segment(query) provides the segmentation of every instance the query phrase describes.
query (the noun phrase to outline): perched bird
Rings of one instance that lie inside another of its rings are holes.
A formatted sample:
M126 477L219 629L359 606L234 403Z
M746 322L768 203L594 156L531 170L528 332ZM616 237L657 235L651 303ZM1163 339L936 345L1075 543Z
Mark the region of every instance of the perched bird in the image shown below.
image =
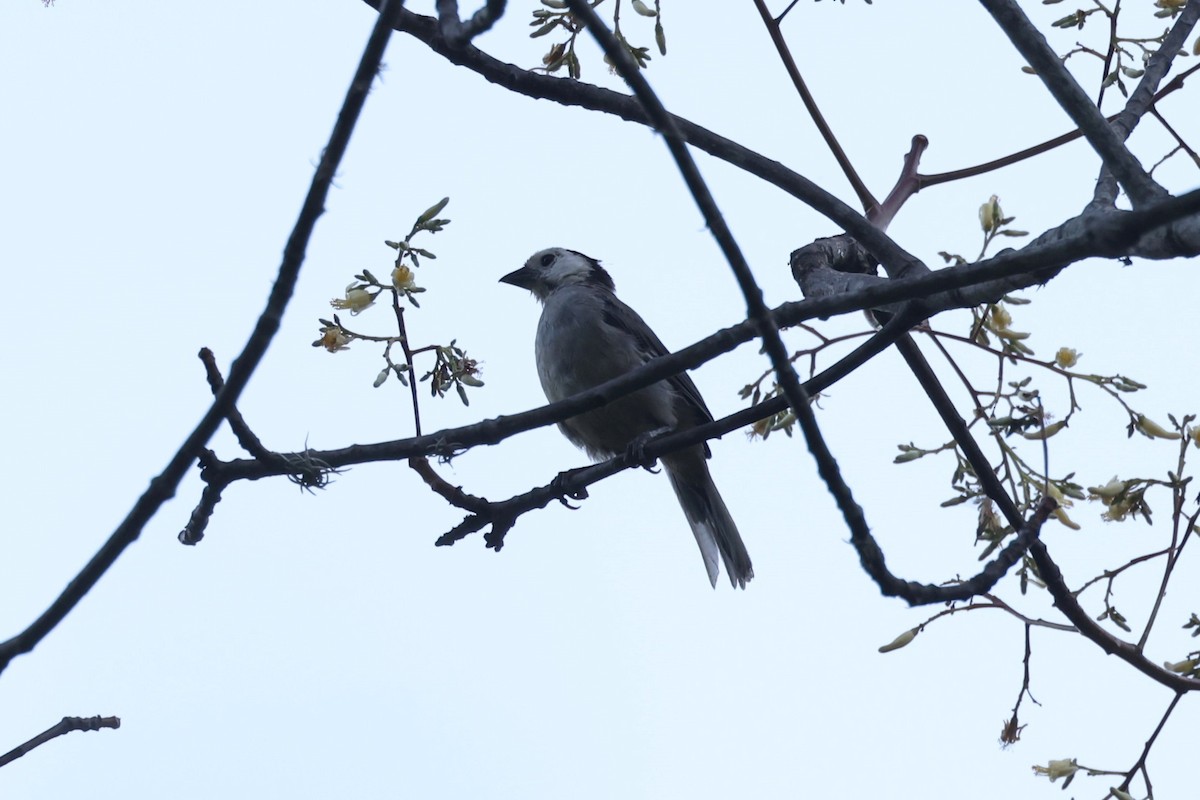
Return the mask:
M617 377L669 351L640 316L615 296L613 279L597 260L565 248L549 248L533 254L523 267L502 277L500 281L531 291L543 306L535 341L536 366L547 400L559 401ZM712 416L691 378L684 372L558 424L565 436L596 460L613 457L641 444L660 432L685 430L712 421ZM706 442L662 457L663 465L698 544L713 587L719 574L718 553L733 585L742 588L754 576L751 561L735 524L710 475L705 461L711 454Z

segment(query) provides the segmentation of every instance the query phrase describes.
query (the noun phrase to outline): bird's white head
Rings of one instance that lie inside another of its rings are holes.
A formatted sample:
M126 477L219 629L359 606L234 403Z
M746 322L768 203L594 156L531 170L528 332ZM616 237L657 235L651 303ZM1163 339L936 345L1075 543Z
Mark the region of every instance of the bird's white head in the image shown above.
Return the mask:
M552 292L561 287L578 284L590 285L612 291L615 287L612 277L601 266L599 261L576 251L554 246L540 251L530 257L521 268L502 277L500 281L531 291L538 299L543 300Z

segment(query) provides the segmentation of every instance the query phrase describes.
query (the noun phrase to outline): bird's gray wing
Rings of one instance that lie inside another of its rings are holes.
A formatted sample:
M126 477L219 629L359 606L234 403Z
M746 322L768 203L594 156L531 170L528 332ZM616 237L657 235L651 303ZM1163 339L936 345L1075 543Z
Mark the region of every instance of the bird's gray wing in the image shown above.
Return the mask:
M644 320L630 307L611 294L606 294L603 299L602 318L604 323L619 330L635 342L636 347L644 362L671 353ZM713 421L713 417L698 389L686 371L667 378L667 383L683 401L687 412L689 427Z

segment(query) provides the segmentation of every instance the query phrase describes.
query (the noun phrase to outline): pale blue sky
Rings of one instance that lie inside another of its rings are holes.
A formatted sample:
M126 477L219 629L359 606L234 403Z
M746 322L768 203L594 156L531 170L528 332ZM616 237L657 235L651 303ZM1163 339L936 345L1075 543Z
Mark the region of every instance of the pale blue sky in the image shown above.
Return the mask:
M1026 739L1004 752L996 740L1021 684L1022 627L1002 614L975 613L938 623L905 650L882 657L875 648L931 615L882 598L862 572L803 443L780 436L762 444L735 433L714 444L713 473L748 543L758 577L744 593L712 588L664 477L630 472L597 486L578 512L555 507L521 520L497 556L477 536L448 549L431 543L461 518L401 464L359 466L313 497L280 479L230 487L200 547L175 542L201 488L195 475L65 623L0 677L0 752L69 715L120 715L122 729L62 737L0 771L4 796L594 798L845 796L1063 797L1028 766L1071 755L1092 767L1128 768L1170 695L1073 636L1034 631L1034 705L1023 705ZM9 1L0 8L0 85L8 159L0 255L10 341L0 358L8 382L0 488L0 637L22 629L90 557L208 406L198 349L208 345L226 367L252 326L375 14L360 1L163 4ZM329 303L363 267L386 275L394 240L427 205L448 194L450 227L424 243L440 257L421 269L422 309L408 315L415 341L458 340L485 368L469 409L452 398L422 406L427 432L542 404L532 360L534 300L495 281L543 246L566 245L604 260L625 299L675 348L743 317L737 288L657 137L630 123L509 94L397 35L319 224L285 323L240 407L271 449L326 448L409 436L412 426L397 384L371 389L380 358L366 343L333 357L309 346ZM799 3L786 30L812 88L873 191L885 195L916 132L931 138L926 172L966 167L1063 132L1068 123L975 3L866 4ZM826 433L895 571L930 582L976 571L973 510L936 508L950 496L948 460L891 466L897 442L937 445L948 439L897 357L886 355L831 391L819 411ZM664 2L670 54L647 73L670 109L779 160L853 201L793 94L752 6ZM1016 319L1041 355L1072 345L1096 372L1124 372L1152 386L1138 407L1157 417L1188 412L1200 392L1180 322L1194 315L1195 277L1186 265L1083 264L1032 297ZM1039 161L917 195L892 227L898 242L934 264L937 251L978 252L977 206L996 193L1019 226L1038 232L1075 214L1090 195L1098 160L1079 142ZM789 251L836 229L794 200L702 155L700 164L773 305L800 296L786 268ZM1078 469L1083 484L1173 467L1173 445L1123 437L1119 409L1097 393L1081 394L1087 413L1054 443L1055 472ZM441 470L449 481L493 500L523 491L587 460L551 429L467 454ZM1074 584L1161 544L1169 512L1160 494L1156 527L1103 525L1092 505L1073 510L1084 531L1049 528L1045 537ZM1156 748L1152 776L1165 796L1187 785L1195 703L1184 703ZM715 414L737 409L737 390L766 366L750 346L695 373ZM479 46L523 65L537 64L547 40L529 41L521 3ZM1185 565L1152 654L1174 660L1196 645L1172 621L1195 609ZM1143 615L1152 569L1117 586L1127 617ZM1198 173L1177 162L1160 175L1173 190L1195 187ZM583 77L617 86L587 43ZM1164 151L1159 135L1147 130L1136 143L1150 163ZM1110 783L1079 778L1074 795L1101 797ZM387 332L387 314L366 312L354 327ZM650 42L650 26L627 13L630 36ZM1054 615L1041 597L1020 600L1028 613ZM214 445L225 458L239 453L224 431ZM1042 21L1067 12L1029 4ZM827 329L858 328L857 315ZM983 377L995 367L967 358Z

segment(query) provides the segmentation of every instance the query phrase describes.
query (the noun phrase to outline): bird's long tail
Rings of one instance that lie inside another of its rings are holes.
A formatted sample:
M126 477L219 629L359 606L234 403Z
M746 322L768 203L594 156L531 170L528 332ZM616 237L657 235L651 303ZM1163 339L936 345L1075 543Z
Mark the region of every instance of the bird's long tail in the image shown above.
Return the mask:
M718 557L723 561L732 585L736 588L745 588L745 584L753 578L752 563L735 523L714 483L702 454L686 452L675 457L664 457L663 464L700 549L710 581L715 588L719 572Z

